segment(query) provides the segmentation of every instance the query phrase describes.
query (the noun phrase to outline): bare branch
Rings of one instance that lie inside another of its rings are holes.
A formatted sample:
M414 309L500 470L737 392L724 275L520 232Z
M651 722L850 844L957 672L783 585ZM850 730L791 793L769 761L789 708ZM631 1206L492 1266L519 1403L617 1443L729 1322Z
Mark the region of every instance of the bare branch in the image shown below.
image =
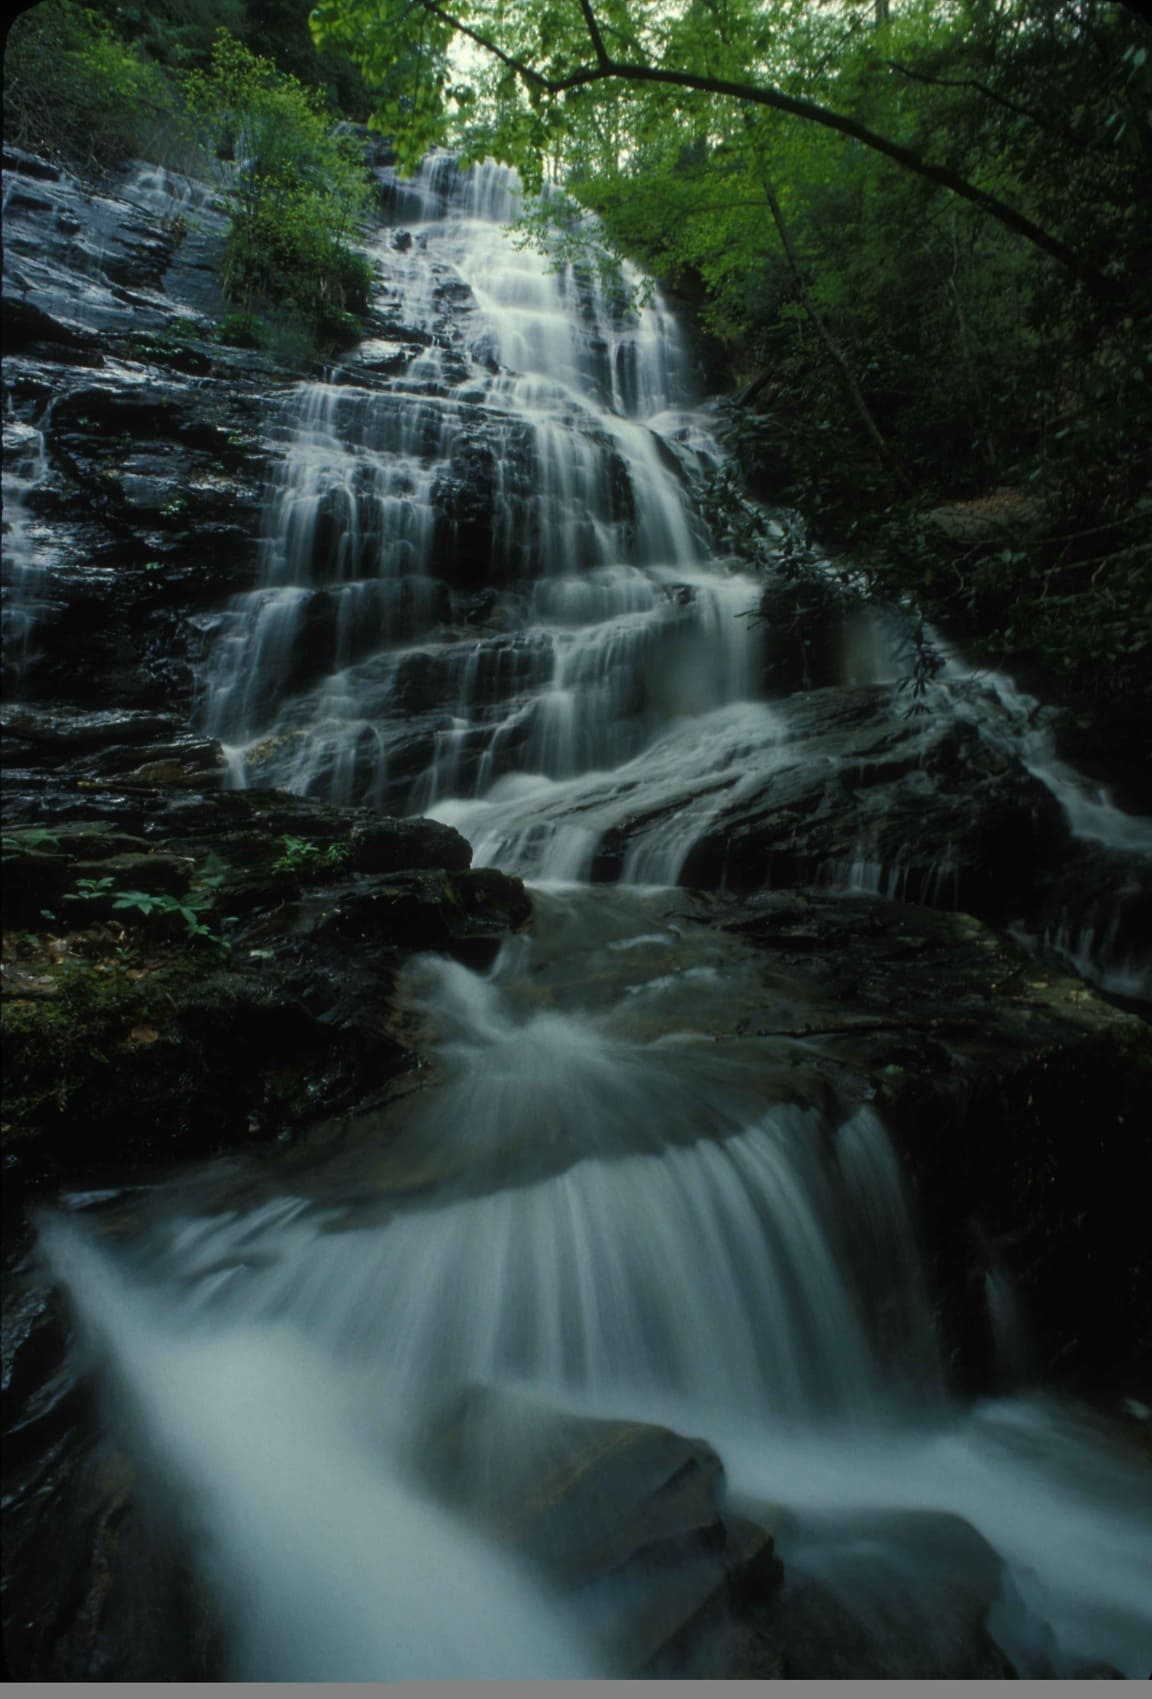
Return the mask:
M434 0L417 0L424 10L438 18L482 48L534 86L546 92L555 93L560 91L560 85L554 83L530 66L508 54L495 43L449 13Z
M610 61L600 29L589 0L580 0L580 5L589 33L598 64L603 68L608 68Z

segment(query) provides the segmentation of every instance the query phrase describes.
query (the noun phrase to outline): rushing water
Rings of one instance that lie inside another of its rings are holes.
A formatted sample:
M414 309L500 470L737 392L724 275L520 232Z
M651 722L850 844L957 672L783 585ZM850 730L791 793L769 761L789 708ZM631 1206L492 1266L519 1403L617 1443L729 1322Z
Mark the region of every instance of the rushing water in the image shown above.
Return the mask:
M413 1448L464 1387L506 1388L571 1412L657 1422L705 1438L721 1453L734 1505L775 1519L785 1564L819 1577L866 1622L919 1612L947 1642L947 1602L972 1552L936 1548L959 1517L1002 1561L988 1624L1020 1673L1063 1674L1098 1660L1142 1676L1152 1652L1152 1492L1146 1467L1037 1394L1018 1390L971 1410L949 1397L907 1198L882 1124L870 1110L837 1111L764 1039L732 1036L758 995L756 954L694 921L672 892L539 888L535 935L510 942L488 976L430 957L409 970L406 996L436 1038L437 1084L384 1110L352 1151L266 1168L260 1187L227 1208L177 1186L115 1260L68 1221L50 1225L45 1242L113 1379L123 1420L178 1512L234 1626L236 1669L251 1677L289 1679L603 1674L616 1671L613 1636L450 1519L410 1469ZM477 1476L492 1486L526 1443L514 1410L471 1434ZM1011 1384L1027 1373L1008 1297L993 1294Z
M42 596L46 590L51 558L47 528L37 522L31 502L46 480L48 468L43 429L6 417L4 427L4 465L3 482L4 538L2 564L5 598L3 614L3 655L6 683L18 693L33 653L33 634Z
M903 1178L881 1122L745 1031L758 991L752 951L686 915L668 888L719 807L788 750L788 705L756 701L755 585L711 561L691 482L713 455L675 323L658 301L634 319L587 281L511 246L500 225L515 209L514 184L489 167L466 179L439 157L409 186L392 184L395 224L375 256L399 328L360 355L389 377L370 385L354 365L295 396L264 532L262 585L230 609L205 682L207 721L229 743L235 777L434 814L460 826L485 860L539 879L535 935L509 943L487 976L438 959L415 963L403 989L438 1061L426 1089L384 1111L351 1151L310 1171L274 1163L225 1206L174 1186L115 1257L70 1221L49 1222L43 1239L109 1377L116 1409L220 1596L240 1676L291 1680L598 1675L617 1669L614 1636L436 1502L410 1461L455 1394L477 1383L585 1414L662 1422L717 1447L735 1504L780 1516L780 1551L866 1619L911 1609L941 1618L940 1518L961 1517L997 1554L991 1630L1021 1673L1067 1673L1094 1659L1143 1676L1152 1662L1152 1502L1146 1472L1056 1406L1020 1391L971 1411L949 1395ZM1023 1325L994 1272L989 1293L1010 1380L1028 1377ZM583 885L606 833L634 821L618 890ZM477 1468L497 1484L522 1433L501 1421L474 1437ZM959 714L988 692L954 667L939 689ZM1032 765L1085 799L1037 743ZM842 882L883 885L863 853ZM1000 733L1026 713L1000 693Z

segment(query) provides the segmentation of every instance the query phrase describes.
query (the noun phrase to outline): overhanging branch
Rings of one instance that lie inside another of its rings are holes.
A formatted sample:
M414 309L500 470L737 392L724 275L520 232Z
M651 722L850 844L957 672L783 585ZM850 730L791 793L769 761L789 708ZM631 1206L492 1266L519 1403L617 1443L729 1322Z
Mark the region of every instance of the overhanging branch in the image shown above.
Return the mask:
M435 0L418 0L423 7L495 57L539 92L556 97L600 82L615 81L693 90L775 110L839 133L972 204L1071 272L1097 300L1112 300L1122 295L1118 286L1074 250L1013 207L944 166L935 165L911 149L888 139L856 120L812 101L774 89L691 72L616 60L609 56L588 0L579 0L597 62L556 79L547 77L447 11Z

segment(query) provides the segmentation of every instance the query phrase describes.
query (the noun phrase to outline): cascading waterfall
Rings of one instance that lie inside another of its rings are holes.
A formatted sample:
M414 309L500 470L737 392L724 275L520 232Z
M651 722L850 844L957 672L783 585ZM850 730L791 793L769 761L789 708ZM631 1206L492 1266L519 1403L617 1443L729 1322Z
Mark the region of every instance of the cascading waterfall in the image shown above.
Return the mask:
M751 579L716 571L689 484L714 452L684 411L691 389L688 356L673 319L658 300L634 314L587 278L512 247L502 226L520 210L513 177L491 165L462 178L451 158L434 156L411 185L393 186L395 214L418 230L384 234L375 255L398 327L396 342L369 342L363 354L375 370L401 368L381 386L358 381L354 365L335 383L306 385L290 403L283 466L268 508L260 588L234 603L206 678L206 724L231 747L234 772L341 799L452 816L518 780L530 832L511 819L490 845L477 819L478 859L558 876L587 873L581 850L635 802L625 775L613 801L614 776L640 756L673 767L693 741L700 716L717 715L714 739L731 765L746 753L749 717L754 740L773 742L779 724L756 704L756 633L741 618L756 598Z
M865 1614L927 1587L930 1528L950 1512L989 1541L1006 1568L990 1627L1021 1673L1069 1673L1095 1659L1140 1676L1152 1660L1152 1508L1146 1478L1038 1397L1017 1394L971 1412L949 1397L903 1180L880 1119L869 1109L836 1103L741 1019L756 997L752 951L669 910L667 889L722 804L788 754L788 706L756 701L755 585L711 562L690 484L711 453L700 420L688 417L689 365L671 317L658 303L631 317L586 279L512 247L500 227L517 209L514 180L492 166L467 175L436 155L410 185L388 181L394 225L375 255L397 326L327 384L306 385L292 400L264 534L262 585L229 610L205 680L207 723L230 744L235 778L426 812L459 825L485 860L540 878L535 935L510 942L486 977L438 960L414 964L403 989L438 1058L434 1084L388 1107L341 1161L305 1174L270 1165L244 1203L210 1210L175 1185L114 1259L72 1223L50 1222L43 1242L111 1379L124 1426L183 1515L190 1544L233 1626L235 1672L253 1680L613 1674L599 1631L456 1521L408 1466L423 1433L466 1387L512 1389L564 1410L666 1424L716 1446L737 1503L789 1509L780 1549ZM873 1539L868 1592L839 1568L859 1522L916 1511ZM622 862L624 890L580 888L622 820L637 823ZM477 1465L497 1477L517 1435L499 1421L475 1438Z
M160 1493L168 1495L218 1593L223 1617L232 1628L235 1678L282 1681L584 1678L602 1673L559 1605L514 1566L410 1491L357 1420L356 1388L291 1330L270 1323L174 1329L164 1309L134 1293L108 1261L65 1225L51 1224L43 1237L60 1273L80 1293L95 1345L115 1363L114 1389Z
M695 844L778 766L808 758L790 728L787 703L761 701L761 631L749 618L760 587L730 562L718 563L694 502L695 484L719 459L706 411L692 411L692 365L674 319L657 295L639 312L591 276L512 245L504 226L521 208L514 175L493 164L462 174L451 156L433 154L410 184L382 174L392 220L372 250L389 335L373 337L326 382L305 384L288 399L278 428L284 455L266 509L260 585L228 610L203 681L205 727L224 741L236 783L267 783L396 812L424 812L458 827L474 845L476 861L534 877L676 883ZM976 674L934 637L947 664L922 701L924 734L943 723L972 725L983 742L1012 755L1055 795L1077 836L1149 858L1148 825L1123 814L1057 760L1034 704L998 675ZM828 883L951 907L958 900L958 869L948 850L927 874L865 840L812 875ZM1059 917L1047 941L1112 990L1139 995L1147 988L1149 964L1127 958L1111 934L1127 910L1121 905ZM909 635L898 621L874 616L860 619L844 681L895 692Z
M37 522L30 500L43 485L49 472L43 430L6 417L4 427L4 457L3 496L4 516L3 578L6 595L3 616L3 657L5 674L18 696L33 652L33 635L41 599L47 587L52 555L44 527Z

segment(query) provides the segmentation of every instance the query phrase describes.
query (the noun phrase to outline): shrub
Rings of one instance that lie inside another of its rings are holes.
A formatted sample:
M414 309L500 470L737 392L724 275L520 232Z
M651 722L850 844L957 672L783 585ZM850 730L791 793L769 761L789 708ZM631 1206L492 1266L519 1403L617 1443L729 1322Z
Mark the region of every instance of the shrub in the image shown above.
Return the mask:
M43 0L14 21L6 45L4 68L4 135L11 143L62 159L77 167L102 172L133 157L155 152L154 139L170 130L177 117L177 95L163 72L123 42L105 18L68 0Z
M231 220L222 279L229 298L245 313L277 317L305 331L321 348L347 338L347 313L365 307L372 274L368 262L349 245L368 200L368 180L359 143L337 132L320 96L222 32L207 71L190 73L185 80L186 99L219 161Z
M215 331L215 339L222 344L240 348L259 349L266 345L267 338L263 324L258 315L245 311L240 311L227 315Z

